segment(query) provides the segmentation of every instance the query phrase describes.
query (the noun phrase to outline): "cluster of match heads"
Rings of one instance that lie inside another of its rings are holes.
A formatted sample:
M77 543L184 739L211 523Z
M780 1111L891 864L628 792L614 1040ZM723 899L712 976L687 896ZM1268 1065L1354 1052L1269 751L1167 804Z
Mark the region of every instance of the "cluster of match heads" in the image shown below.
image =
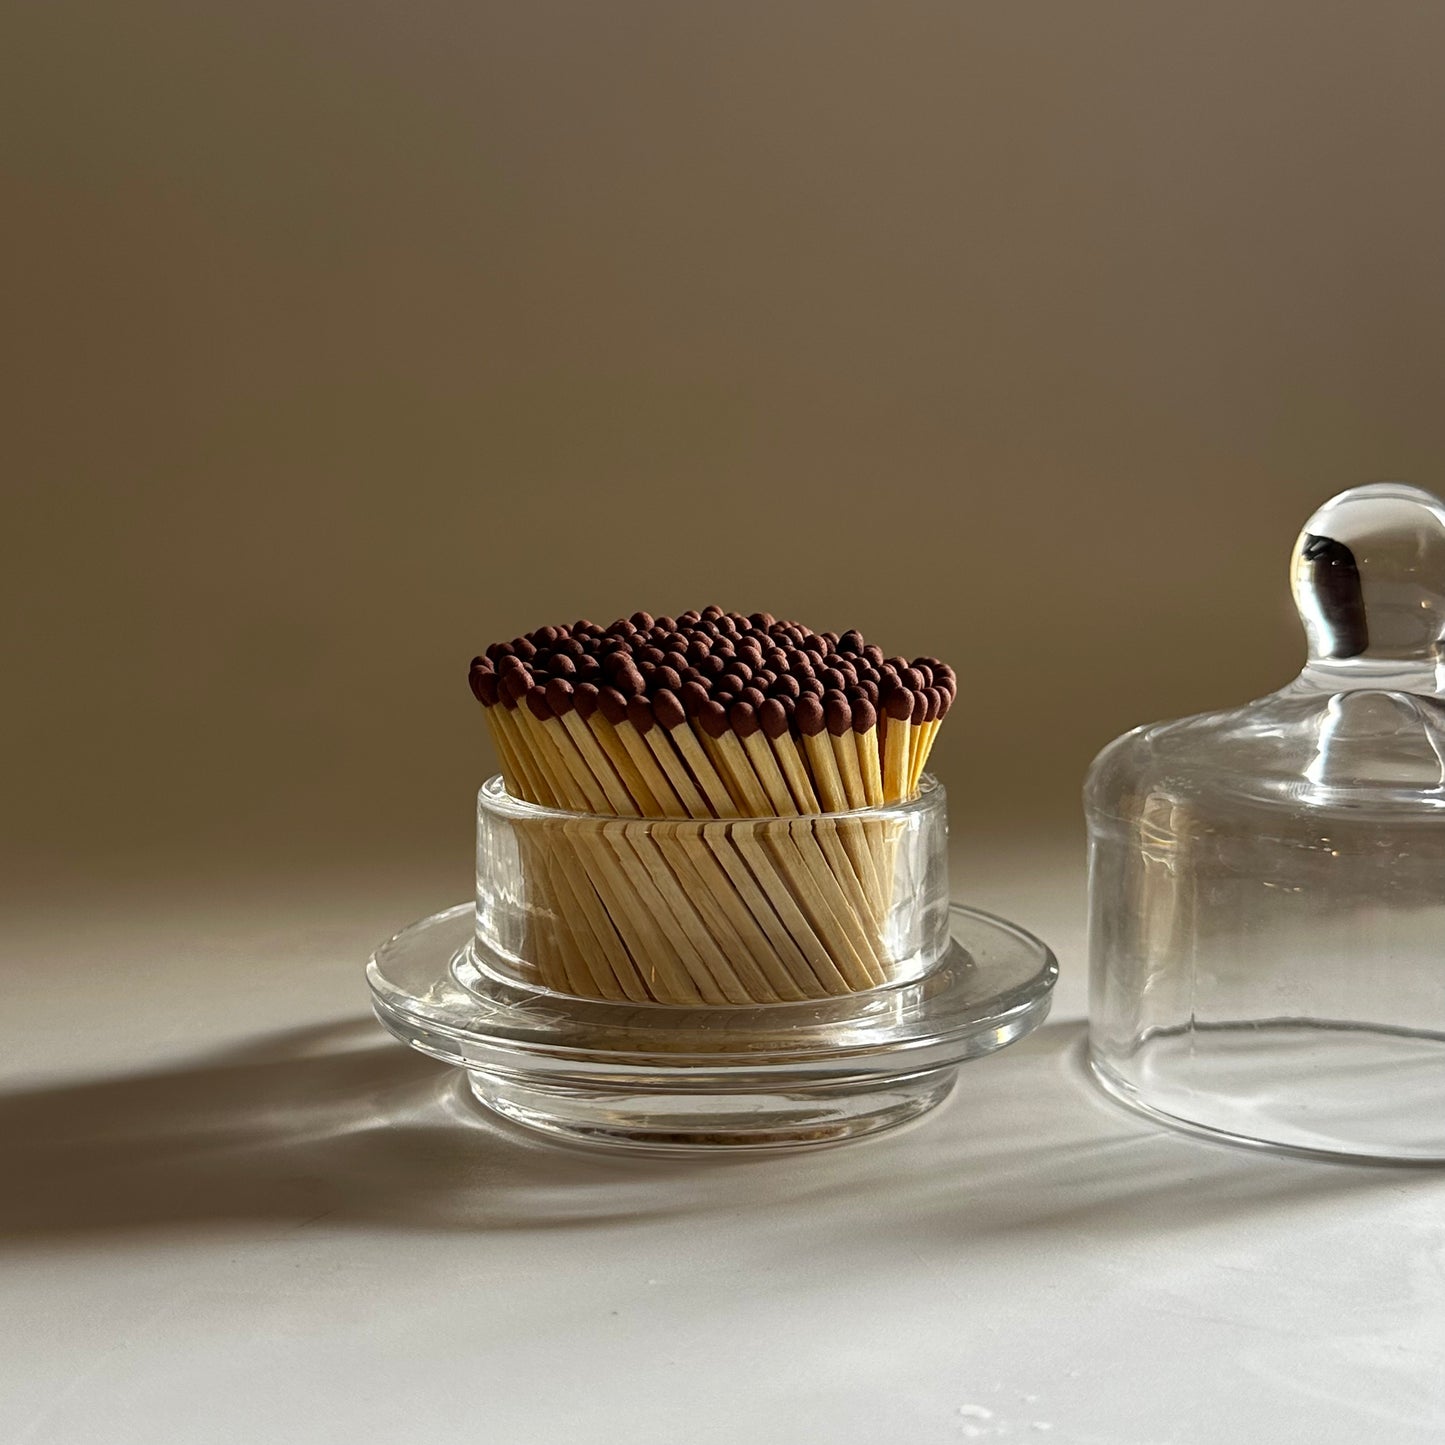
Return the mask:
M509 790L544 805L634 816L715 817L783 816L879 806L913 796L941 720L956 697L956 673L937 658L887 657L855 631L821 633L763 612L746 616L711 607L674 618L638 612L607 627L584 620L570 626L550 626L492 646L471 662L470 685L492 724Z

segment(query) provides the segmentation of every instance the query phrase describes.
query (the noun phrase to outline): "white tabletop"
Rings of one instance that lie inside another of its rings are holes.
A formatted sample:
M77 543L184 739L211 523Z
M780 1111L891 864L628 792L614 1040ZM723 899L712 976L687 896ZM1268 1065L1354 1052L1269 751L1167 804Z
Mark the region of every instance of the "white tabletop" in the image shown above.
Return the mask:
M378 938L463 894L465 871L289 884L196 884L62 912L41 906L11 927L6 970L7 1089L0 1106L7 1174L0 1205L0 1440L9 1445L267 1445L449 1440L551 1445L1019 1440L1146 1445L1440 1441L1445 1435L1445 1172L1323 1163L1234 1149L1161 1132L1096 1094L1082 1073L1083 899L1076 849L1025 841L958 859L954 893L1032 928L1053 944L1065 968L1053 1019L1033 1038L963 1069L955 1096L931 1116L896 1133L850 1146L764 1158L651 1160L561 1149L483 1120L459 1095L456 1075L394 1043L370 1020L360 966Z

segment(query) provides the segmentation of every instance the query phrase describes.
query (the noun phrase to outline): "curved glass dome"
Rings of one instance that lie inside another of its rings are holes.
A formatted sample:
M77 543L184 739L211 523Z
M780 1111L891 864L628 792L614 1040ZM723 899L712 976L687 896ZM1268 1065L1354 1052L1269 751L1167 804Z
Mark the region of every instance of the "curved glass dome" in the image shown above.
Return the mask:
M1445 507L1430 493L1396 483L1353 488L1329 501L1308 520L1290 556L1290 581L1310 649L1304 671L1280 691L1244 706L1136 729L1104 749L1091 770L1085 792L1091 859L1091 1053L1096 1073L1113 1092L1161 1118L1255 1142L1380 1157L1445 1158Z

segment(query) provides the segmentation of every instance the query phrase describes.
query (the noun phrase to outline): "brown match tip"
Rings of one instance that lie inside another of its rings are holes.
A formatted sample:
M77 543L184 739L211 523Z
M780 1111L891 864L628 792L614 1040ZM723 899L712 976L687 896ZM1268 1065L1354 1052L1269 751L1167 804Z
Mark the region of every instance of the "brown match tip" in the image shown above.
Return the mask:
M652 702L653 713L659 725L669 732L683 725L686 720L686 712L676 693L664 687L654 695Z
M575 686L573 701L578 714L583 722L588 722L599 707L600 691L596 684L585 682Z
M679 696L688 717L696 717L710 700L708 689L699 681L689 680L681 685Z
M515 708L532 685L524 670L499 674L498 695L501 702L509 708Z
M699 727L711 738L718 739L728 730L729 722L728 710L719 702L710 699L698 712L696 720Z
M546 685L545 694L548 705L558 716L565 716L574 707L574 688L572 683L564 678L552 678Z
M652 708L645 696L633 696L626 701L626 716L629 723L640 733L646 734L656 724Z
M499 680L495 672L474 670L469 674L469 682L474 695L483 706L489 708L497 704L499 693Z
M628 700L617 688L605 687L598 692L598 706L605 720L615 727L625 721L628 716Z
M768 740L774 740L788 733L789 727L787 712L782 703L776 699L765 700L757 710L758 723Z
M913 695L909 689L900 685L890 692L884 703L884 710L890 719L901 721L909 720L913 712Z
M539 720L546 721L553 715L552 710L548 704L544 688L539 687L531 687L526 691L524 699L529 711Z
M748 702L739 701L734 703L728 714L730 725L740 738L746 738L756 733L759 729L756 709Z
M845 697L835 694L829 694L825 699L824 707L827 727L831 736L843 736L853 725L853 709Z
M928 719L929 706L927 697L923 691L919 690L913 693L913 706L911 716L911 726L920 726Z
M865 733L877 726L877 712L875 706L865 698L857 701L852 705L854 732Z
M816 696L806 693L799 696L796 706L795 715L799 731L805 736L816 736L822 732L826 724L824 707Z

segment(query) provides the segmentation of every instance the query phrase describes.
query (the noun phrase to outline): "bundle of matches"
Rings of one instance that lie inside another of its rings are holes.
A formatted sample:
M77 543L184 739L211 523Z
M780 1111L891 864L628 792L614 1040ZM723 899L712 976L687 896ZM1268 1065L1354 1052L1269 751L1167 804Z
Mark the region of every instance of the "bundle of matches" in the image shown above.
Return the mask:
M537 934L528 944L545 984L588 996L679 1004L755 1004L852 993L890 981L892 959L886 926L893 900L897 822L862 812L914 797L938 728L956 693L955 672L936 658L887 657L855 631L823 634L761 612L748 617L711 607L672 618L639 613L605 628L585 620L494 644L471 663L470 685L485 711L509 793L528 802L577 815L525 841ZM673 820L633 828L599 825L604 818Z

